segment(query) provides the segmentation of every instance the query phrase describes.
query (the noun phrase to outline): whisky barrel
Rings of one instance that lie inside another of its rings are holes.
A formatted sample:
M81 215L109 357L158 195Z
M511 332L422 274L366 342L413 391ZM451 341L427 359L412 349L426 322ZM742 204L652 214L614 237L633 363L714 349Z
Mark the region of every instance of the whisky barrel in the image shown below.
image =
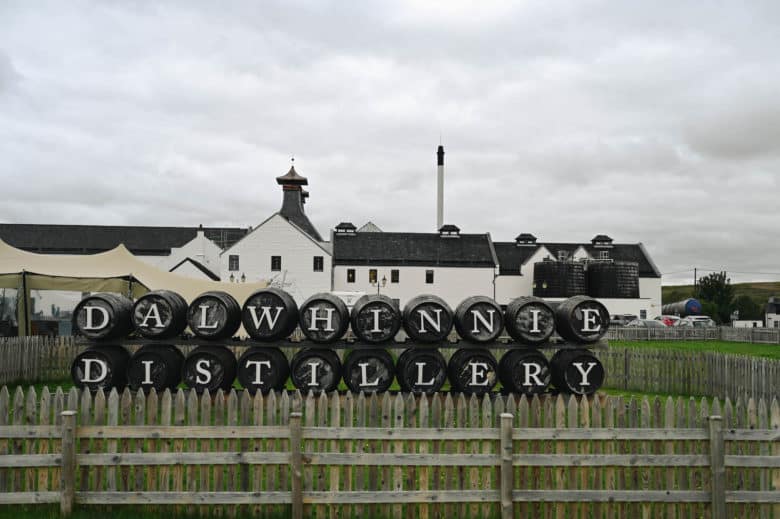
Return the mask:
M127 384L126 370L130 354L124 347L116 345L103 345L99 346L91 346L76 356L71 365L71 377L76 387L96 391L101 388L106 392L113 388L121 391Z
M237 371L239 383L253 395L259 390L263 393L267 393L272 390L283 390L290 373L290 368L286 357L278 348L264 347L253 347L246 350L244 354L239 358Z
M298 351L293 358L290 364L291 378L294 386L304 392L312 391L317 392L330 392L336 389L341 378L342 366L338 356L333 350L321 348L306 348Z
M445 340L453 326L453 312L444 300L434 295L421 295L412 299L404 306L402 323L405 331L410 338L419 342L432 343L440 342Z
M527 350L516 349L508 351L501 359L498 367L499 379L503 387L510 392L514 393L530 395L543 393L549 385L551 377L549 364L546 358L541 352L534 350Z
M433 394L440 390L447 378L447 364L443 356L438 350L430 348L412 348L404 351L398 359L396 367L396 377L401 388L405 392Z
M212 394L220 388L226 391L230 389L236 376L237 366L234 354L225 346L201 346L194 349L186 358L182 369L184 385L195 390L199 393L207 389Z
M395 377L395 369L392 357L385 349L367 349L353 350L348 355L344 364L343 377L346 385L352 392L357 393L385 392L389 389Z
M141 390L148 391L153 388L158 392L167 389L174 390L182 380L182 366L184 362L184 356L180 350L172 345L154 345L144 345L132 355L127 365L127 379L129 387L133 390Z
M506 330L515 341L531 346L537 345L546 342L552 335L555 330L555 320L553 308L542 299L534 296L524 296L512 300L507 307L504 318Z
M466 299L459 304L455 311L455 327L460 337L469 342L476 343L483 343L493 341L500 335L503 328L503 313L500 306L493 299L483 296L474 296Z
M450 359L447 370L451 386L456 390L468 395L474 394L481 395L490 392L498 380L498 365L494 356L488 350L480 349L460 349L454 353Z
M295 329L298 323L298 308L294 299L285 291L275 288L263 288L250 295L243 305L242 314L242 322L247 334L256 340L266 342L276 341L288 337Z
M559 350L550 361L551 376L553 385L562 392L584 395L589 395L594 393L604 384L605 372L602 364L589 350Z
M382 295L364 295L357 300L353 306L350 319L353 332L360 340L371 343L379 343L391 340L395 337L401 327L401 314L397 304L389 297Z
M122 295L110 293L96 293L85 297L78 303L74 310L72 320L73 329L86 338L93 340L111 340L121 338L129 334L132 330L131 316L133 305L133 301Z
M143 295L135 302L132 312L132 322L136 332L143 337L158 339L167 339L179 336L187 326L187 315L188 305L182 296L175 292L167 290L155 290Z
M299 324L304 335L311 340L318 343L331 343L340 339L347 332L349 325L349 312L345 303L338 297L328 293L319 293L310 297L301 305L299 317Z
M197 336L204 339L223 339L230 338L238 329L241 323L241 309L237 301L229 293L218 291L210 291L201 294L193 300L189 307L187 317L190 330Z
M575 296L561 302L555 309L555 321L558 334L565 340L577 343L591 343L596 342L604 336L609 328L610 316L606 307L597 300L587 296Z

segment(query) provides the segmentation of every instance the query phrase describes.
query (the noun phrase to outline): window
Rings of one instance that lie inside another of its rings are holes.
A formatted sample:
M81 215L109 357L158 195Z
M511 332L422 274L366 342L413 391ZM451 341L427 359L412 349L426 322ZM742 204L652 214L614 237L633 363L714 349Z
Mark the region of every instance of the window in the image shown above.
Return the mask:
M238 271L239 269L239 256L237 255L229 255L229 261L228 270L231 271Z
M354 283L355 281L355 269L347 269L347 283Z
M397 269L392 269L391 272L391 283L398 283L399 281L399 270Z
M313 271L316 272L323 272L324 268L324 260L323 256L314 256L313 259Z
M271 270L274 271L281 271L281 256L272 256L271 259Z
M432 270L426 270L425 275L425 280L426 284L433 284L434 282L434 271Z
M374 284L378 283L377 282L377 269L369 269L369 283Z
M558 260L560 261L564 261L567 259L568 255L567 251L563 250L559 250L558 253Z
M604 260L610 259L609 258L609 251L600 251L599 254L599 259Z
M643 310L640 310L640 319L647 319L647 312L645 309L641 309Z

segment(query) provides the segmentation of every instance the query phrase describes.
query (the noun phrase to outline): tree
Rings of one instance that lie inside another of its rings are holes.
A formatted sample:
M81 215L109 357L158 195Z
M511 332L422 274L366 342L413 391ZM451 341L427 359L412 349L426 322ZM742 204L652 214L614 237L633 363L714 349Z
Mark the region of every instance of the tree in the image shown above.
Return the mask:
M734 290L730 283L730 278L726 278L726 272L714 272L699 279L698 290L699 297L704 301L712 304L711 308L715 310L715 315L710 316L720 323L725 323L730 321L730 315L733 309Z
M764 320L764 312L762 307L752 298L746 295L742 295L734 299L734 309L738 311L740 320Z

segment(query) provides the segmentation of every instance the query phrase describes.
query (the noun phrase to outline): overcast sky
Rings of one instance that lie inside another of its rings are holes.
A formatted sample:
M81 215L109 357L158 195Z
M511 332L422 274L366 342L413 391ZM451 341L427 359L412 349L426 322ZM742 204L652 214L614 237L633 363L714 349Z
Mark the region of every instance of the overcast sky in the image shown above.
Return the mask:
M631 2L613 1L465 2L285 1L277 2L46 2L1 0L0 9L0 221L22 223L254 226L280 207L281 193L274 178L287 172L293 153L297 171L309 179L308 215L324 235L340 221L374 222L385 230L428 232L435 230L435 153L440 137L446 149L445 220L468 232L490 232L495 240L512 240L519 232L532 232L542 241L585 241L602 232L621 242L643 242L664 274L700 267L778 275L732 274L732 281L780 279L780 2ZM666 284L689 280L692 272L665 275Z

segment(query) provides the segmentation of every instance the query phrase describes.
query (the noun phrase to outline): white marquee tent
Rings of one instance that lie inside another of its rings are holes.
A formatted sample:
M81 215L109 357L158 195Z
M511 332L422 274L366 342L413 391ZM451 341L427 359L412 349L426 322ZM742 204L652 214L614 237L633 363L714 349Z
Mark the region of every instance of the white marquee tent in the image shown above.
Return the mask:
M202 292L218 290L230 293L241 305L254 291L267 286L267 282L245 283L232 283L193 279L160 270L136 258L121 244L112 250L92 255L55 255L31 253L17 249L0 240L0 288L9 288L19 290L17 314L20 335L26 335L30 329L30 290L56 290L90 292L117 292L136 298L151 290L164 289L178 292L189 302Z

